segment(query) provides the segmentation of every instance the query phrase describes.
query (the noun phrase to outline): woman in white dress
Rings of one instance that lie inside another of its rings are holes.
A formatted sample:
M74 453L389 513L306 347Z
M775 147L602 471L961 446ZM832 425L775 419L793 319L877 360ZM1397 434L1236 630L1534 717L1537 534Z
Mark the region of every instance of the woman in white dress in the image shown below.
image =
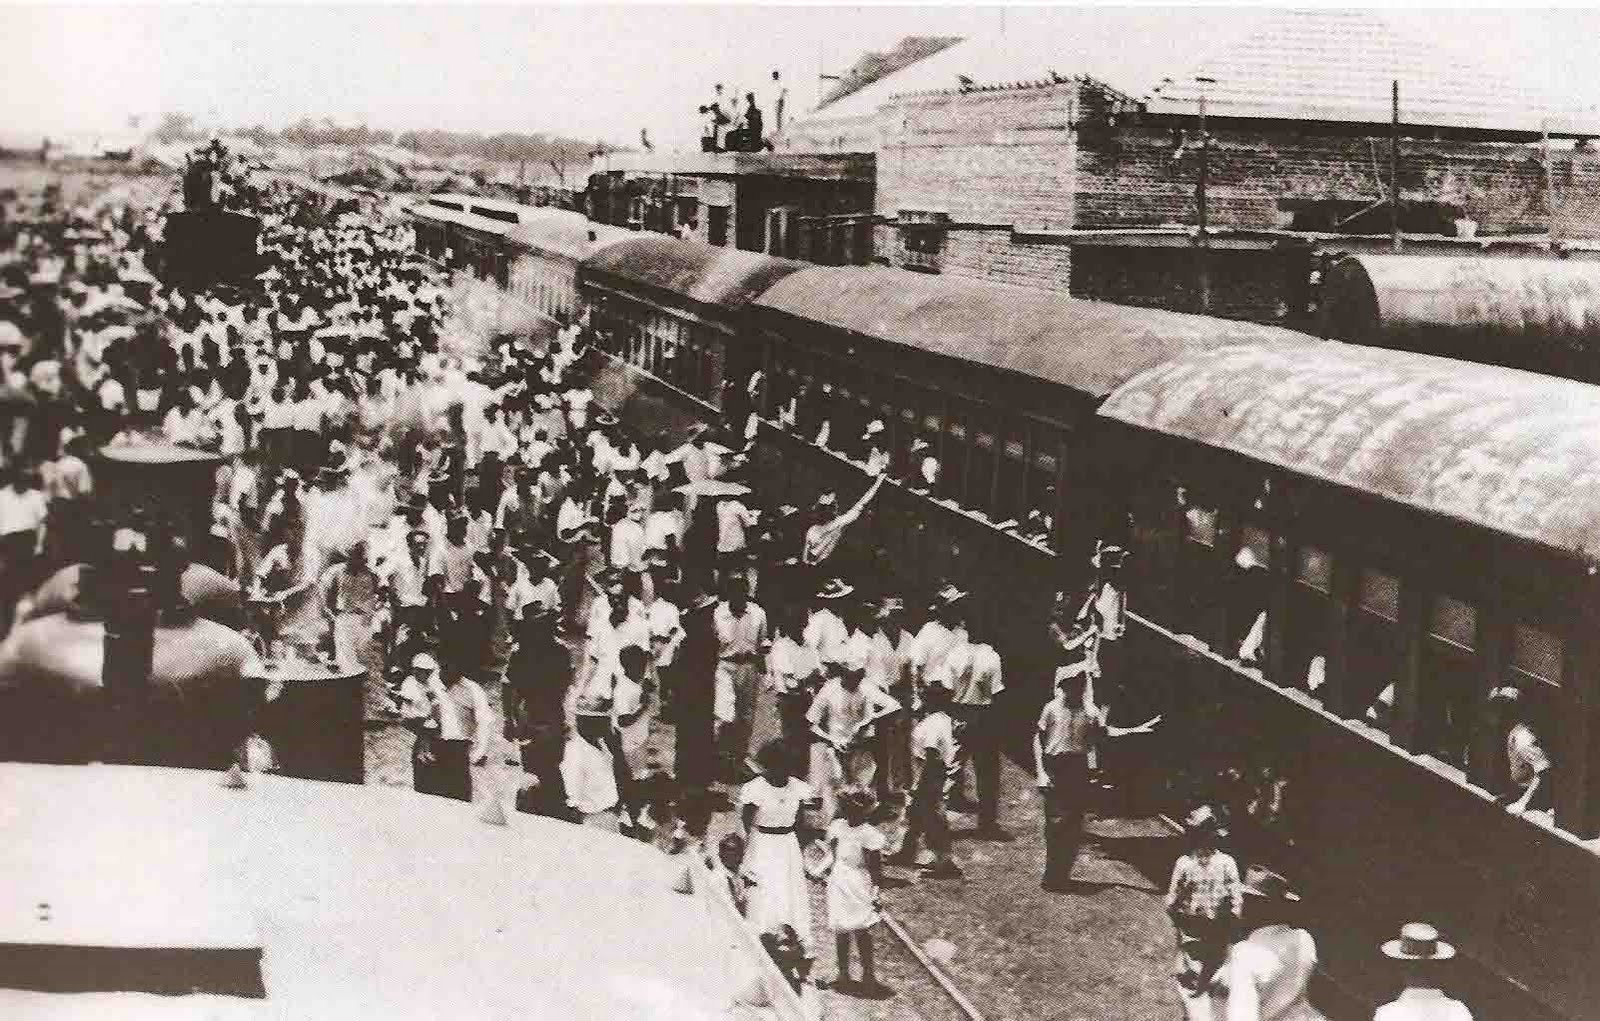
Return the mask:
M866 788L852 787L842 792L840 798L842 816L830 823L825 837L831 856L826 888L829 923L835 934L838 969L834 989L850 985L849 956L852 936L859 950L862 970L861 991L869 995L880 990L875 977L871 930L879 921L879 891L881 876L881 855L887 841L883 833L867 821L873 806L872 794Z
M809 898L796 826L802 806L815 800L812 786L793 776L792 754L781 742L769 741L756 755L762 774L746 783L740 791L740 817L748 844L742 868L751 881L746 917L758 933L766 933L788 923L808 949L812 946Z

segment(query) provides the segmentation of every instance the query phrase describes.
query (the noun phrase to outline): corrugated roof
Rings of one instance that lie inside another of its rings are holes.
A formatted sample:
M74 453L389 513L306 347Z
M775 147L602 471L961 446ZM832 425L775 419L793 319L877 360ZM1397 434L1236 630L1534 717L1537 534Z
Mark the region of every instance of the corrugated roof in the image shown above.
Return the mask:
M1215 80L1205 85L1208 113L1214 116L1375 123L1391 121L1391 82L1399 80L1401 123L1409 125L1538 133L1547 124L1552 133L1572 129L1573 106L1498 68L1459 59L1436 46L1395 30L1376 13L1363 11L1315 10L1275 12L1251 35L1152 91L1147 105L1150 112L1192 114L1197 111L1201 76Z
M1082 300L1058 293L954 277L933 276L900 270L813 267L785 277L754 302L755 306L860 335L1062 384L1096 398L1106 395L1137 372L1186 351L1242 343L1297 343L1302 335L1257 324Z
M590 220L581 213L553 208L540 208L525 212L522 223L509 229L506 234L507 241L535 252L579 262L603 246L639 236L636 232Z
M1127 424L1229 450L1264 463L1581 556L1600 552L1600 388L1558 378L1404 352L1309 340L1286 346L1243 345L1175 358L1133 378L1104 401L1099 414Z
M739 310L779 279L805 268L805 263L655 234L638 235L602 248L582 261L583 274L603 274L633 284L674 294L696 304Z

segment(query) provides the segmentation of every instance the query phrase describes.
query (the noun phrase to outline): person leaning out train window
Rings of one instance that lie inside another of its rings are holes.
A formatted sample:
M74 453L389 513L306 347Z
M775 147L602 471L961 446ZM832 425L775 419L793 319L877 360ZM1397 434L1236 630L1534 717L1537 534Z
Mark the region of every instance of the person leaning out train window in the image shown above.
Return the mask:
M1507 685L1496 688L1490 695L1490 703L1497 709L1499 729L1505 732L1507 765L1510 787L1503 797L1509 801L1508 811L1515 815L1552 812L1553 764L1531 722L1531 709L1522 691L1514 686Z

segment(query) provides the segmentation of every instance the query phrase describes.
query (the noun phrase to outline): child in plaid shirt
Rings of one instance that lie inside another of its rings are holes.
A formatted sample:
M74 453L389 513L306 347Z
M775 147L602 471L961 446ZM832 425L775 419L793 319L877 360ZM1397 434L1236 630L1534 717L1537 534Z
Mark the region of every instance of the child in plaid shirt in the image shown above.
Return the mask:
M1185 822L1195 849L1176 860L1165 905L1178 933L1180 953L1179 985L1192 992L1208 990L1226 958L1233 931L1242 914L1242 884L1235 859L1217 848L1218 826L1214 813L1207 806L1192 812Z

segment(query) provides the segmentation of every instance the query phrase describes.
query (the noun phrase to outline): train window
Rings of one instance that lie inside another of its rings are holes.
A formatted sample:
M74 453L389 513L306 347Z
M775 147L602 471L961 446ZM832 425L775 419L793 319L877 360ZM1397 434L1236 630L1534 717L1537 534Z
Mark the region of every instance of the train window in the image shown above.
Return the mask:
M1430 613L1428 630L1430 636L1468 651L1474 650L1476 642L1477 610L1472 605L1445 595L1439 595L1434 598Z
M1191 506L1184 512L1185 524L1185 538L1192 542L1209 547L1215 547L1217 535L1217 513L1215 509Z
M995 488L996 501L991 513L997 521L1012 519L1020 520L1026 513L1028 497L1027 458L1028 424L1023 420L1004 416L1001 420L1001 448L997 463L998 476Z
M975 417L972 423L973 429L969 446L969 464L964 496L961 502L971 509L993 516L995 511L993 496L998 464L995 435L993 431L993 419L986 417L980 418Z
M1428 640L1424 642L1420 674L1417 726L1417 747L1442 763L1458 768L1466 766L1471 740L1471 720L1475 676L1473 648L1476 642L1477 609L1469 603L1441 594L1433 596L1428 614Z
M1400 584L1398 578L1370 568L1366 568L1361 571L1358 599L1358 605L1361 609L1393 622L1399 620Z
M1519 624L1514 627L1511 661L1513 671L1552 686L1561 686L1563 679L1563 642L1558 636L1531 626Z

